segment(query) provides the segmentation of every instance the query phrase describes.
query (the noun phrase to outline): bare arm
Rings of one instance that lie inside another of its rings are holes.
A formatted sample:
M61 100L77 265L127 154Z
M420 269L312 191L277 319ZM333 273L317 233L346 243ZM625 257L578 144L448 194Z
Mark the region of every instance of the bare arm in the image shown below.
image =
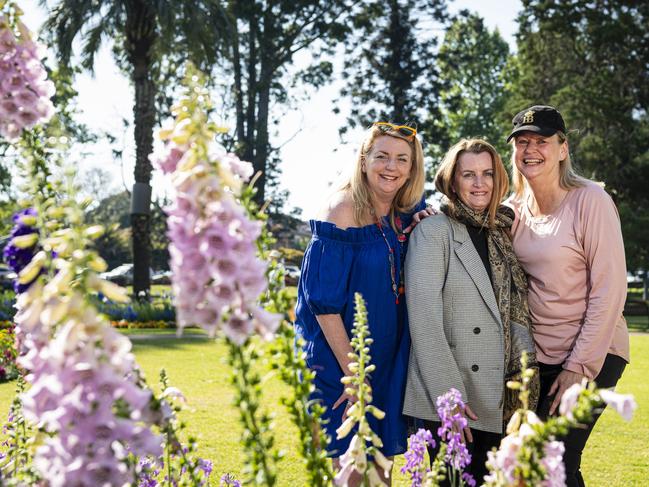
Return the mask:
M351 375L349 367L350 360L348 354L353 351L341 317L339 314L327 314L315 316L318 322L328 343L332 350L343 372L343 375Z

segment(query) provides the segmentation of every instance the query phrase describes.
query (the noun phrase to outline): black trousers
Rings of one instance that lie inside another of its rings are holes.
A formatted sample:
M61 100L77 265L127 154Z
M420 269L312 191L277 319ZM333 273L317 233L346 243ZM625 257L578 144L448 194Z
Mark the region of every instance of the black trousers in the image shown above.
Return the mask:
M566 436L558 439L565 443L564 463L566 472L566 487L586 487L580 469L581 457L587 441L604 407L593 416L593 421L582 428L572 428ZM552 365L539 363L540 381L540 401L537 411L540 418L544 420L548 417L549 409L555 396L547 396L554 381L562 370L562 364ZM599 388L610 388L615 386L620 378L626 366L626 361L619 356L608 354L599 375L595 378L595 382Z
M467 443L467 448L471 456L471 463L466 471L471 474L476 481L476 485L482 485L484 476L488 473L485 464L487 460L487 452L494 448L498 448L503 434L471 429L473 439L473 443ZM435 448L428 448L428 452L432 463L439 450L439 446L440 440L437 431L441 424L440 422L424 420L424 428L428 429L433 435L436 444ZM440 487L449 487L448 475L446 480L440 483Z

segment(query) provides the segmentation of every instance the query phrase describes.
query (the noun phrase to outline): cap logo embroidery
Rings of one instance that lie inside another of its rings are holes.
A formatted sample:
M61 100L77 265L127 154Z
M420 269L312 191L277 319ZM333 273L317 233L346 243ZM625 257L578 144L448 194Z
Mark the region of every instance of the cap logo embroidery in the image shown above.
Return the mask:
M531 110L530 110L525 113L523 118L522 123L527 124L533 123L534 121L534 112Z

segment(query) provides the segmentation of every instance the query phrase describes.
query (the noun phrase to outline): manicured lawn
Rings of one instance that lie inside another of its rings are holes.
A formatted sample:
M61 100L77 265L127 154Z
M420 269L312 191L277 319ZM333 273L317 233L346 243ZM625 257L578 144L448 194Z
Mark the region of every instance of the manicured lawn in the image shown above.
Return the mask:
M189 400L189 409L183 414L188 424L188 431L198 438L201 455L214 461L215 481L222 473L229 472L240 478L242 459L239 446L240 431L237 413L231 405L233 394L228 380L229 368L224 362L226 351L222 344L197 335L196 329L187 331L193 336L179 339L167 330L156 330L149 339L134 339L134 350L138 360L150 383L156 384L160 367L166 368L172 384L180 388ZM626 371L618 387L619 392L634 394L639 406L633 421L628 424L609 409L605 412L594 432L583 460L583 470L587 484L593 486L630 486L645 485L649 474L649 450L646 445L649 438L649 383L646 379L649 374L649 335L634 334L631 339L633 363ZM279 473L278 486L307 485L297 451L297 436L278 400L285 389L275 377L269 377L263 387L266 407L276 414L275 430L277 446L287 453L278 468ZM3 418L13 396L14 384L0 384L0 409ZM404 477L397 473L393 485L400 486L410 485ZM131 330L129 335L142 335L144 330ZM397 460L397 468L404 463L400 456Z

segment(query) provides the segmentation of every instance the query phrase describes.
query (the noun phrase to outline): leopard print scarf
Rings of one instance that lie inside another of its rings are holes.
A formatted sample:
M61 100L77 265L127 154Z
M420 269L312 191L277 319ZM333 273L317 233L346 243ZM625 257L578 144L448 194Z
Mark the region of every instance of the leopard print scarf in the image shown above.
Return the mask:
M527 298L528 290L527 278L517 259L513 249L510 233L514 218L513 209L501 205L498 209L493 228L488 227L486 212L477 213L458 200L451 206L446 205L442 207L442 212L466 225L486 229L489 262L492 276L492 284L503 326L505 382L503 408L503 431L516 410L521 407L517 391L507 388L506 383L511 380L522 381L520 358L523 351L527 351L528 367L536 371L529 385L529 408L534 411L538 403L540 390L538 367L533 339Z

